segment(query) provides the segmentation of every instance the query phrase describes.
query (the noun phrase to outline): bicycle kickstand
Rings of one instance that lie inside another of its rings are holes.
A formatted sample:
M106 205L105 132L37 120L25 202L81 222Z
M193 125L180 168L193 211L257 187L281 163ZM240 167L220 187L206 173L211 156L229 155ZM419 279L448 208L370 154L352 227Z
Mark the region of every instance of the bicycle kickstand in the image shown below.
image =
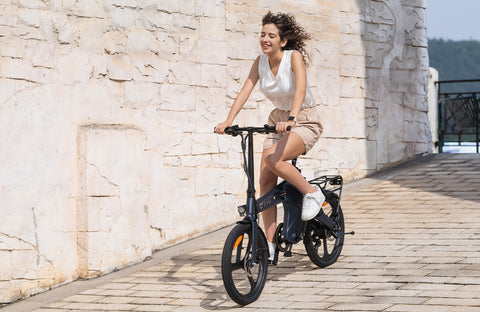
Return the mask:
M288 245L285 252L284 251L284 256L287 257L292 257L292 250L291 252L293 244L288 244Z

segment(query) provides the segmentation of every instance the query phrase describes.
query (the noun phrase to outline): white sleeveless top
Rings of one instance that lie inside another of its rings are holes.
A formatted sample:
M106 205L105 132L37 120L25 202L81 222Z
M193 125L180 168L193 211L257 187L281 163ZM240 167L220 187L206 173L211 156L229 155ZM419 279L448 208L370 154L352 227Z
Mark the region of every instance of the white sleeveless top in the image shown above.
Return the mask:
M272 101L275 106L281 110L290 111L292 106L295 89L295 76L291 66L291 57L293 50L285 50L276 76L274 76L269 65L267 54L261 54L258 67L259 77L259 85L260 89L265 96ZM316 106L307 80L306 92L304 101L302 107Z

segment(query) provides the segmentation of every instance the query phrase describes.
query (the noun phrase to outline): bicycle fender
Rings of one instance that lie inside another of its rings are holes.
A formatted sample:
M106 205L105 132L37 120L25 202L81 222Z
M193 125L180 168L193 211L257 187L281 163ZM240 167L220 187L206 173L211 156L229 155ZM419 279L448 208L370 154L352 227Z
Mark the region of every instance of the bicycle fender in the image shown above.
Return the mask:
M257 233L259 233L260 237L265 240L265 243L267 240L266 236L265 234L258 224L257 225ZM241 220L236 222L236 224L240 224L251 225L252 223L252 221L247 218L245 218Z
M236 224L250 224L253 222L247 218L244 218L244 219L237 221Z

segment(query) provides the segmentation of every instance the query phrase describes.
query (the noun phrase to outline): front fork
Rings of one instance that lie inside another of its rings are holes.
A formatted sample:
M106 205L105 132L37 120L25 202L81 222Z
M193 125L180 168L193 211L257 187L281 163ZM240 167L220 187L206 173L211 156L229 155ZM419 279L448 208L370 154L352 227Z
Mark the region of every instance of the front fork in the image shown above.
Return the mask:
M251 241L252 246L251 247L251 261L248 265L253 266L257 261L257 257L258 233L256 232L260 231L257 221L255 210L256 209L255 204L255 200L254 198L249 196L247 199L247 205L248 216L247 218L251 226L251 230L252 234Z

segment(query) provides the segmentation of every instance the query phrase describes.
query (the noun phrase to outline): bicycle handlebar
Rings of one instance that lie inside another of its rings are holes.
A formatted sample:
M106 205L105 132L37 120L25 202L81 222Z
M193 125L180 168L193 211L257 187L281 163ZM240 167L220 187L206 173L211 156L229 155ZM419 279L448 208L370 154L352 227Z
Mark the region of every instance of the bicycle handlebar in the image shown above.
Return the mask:
M273 133L277 133L275 126L270 126L266 124L262 127L239 127L238 125L230 126L232 127L227 127L224 132L229 135L236 136L241 134L245 132L250 133L266 133L264 134ZM287 131L291 130L291 126L287 126Z

